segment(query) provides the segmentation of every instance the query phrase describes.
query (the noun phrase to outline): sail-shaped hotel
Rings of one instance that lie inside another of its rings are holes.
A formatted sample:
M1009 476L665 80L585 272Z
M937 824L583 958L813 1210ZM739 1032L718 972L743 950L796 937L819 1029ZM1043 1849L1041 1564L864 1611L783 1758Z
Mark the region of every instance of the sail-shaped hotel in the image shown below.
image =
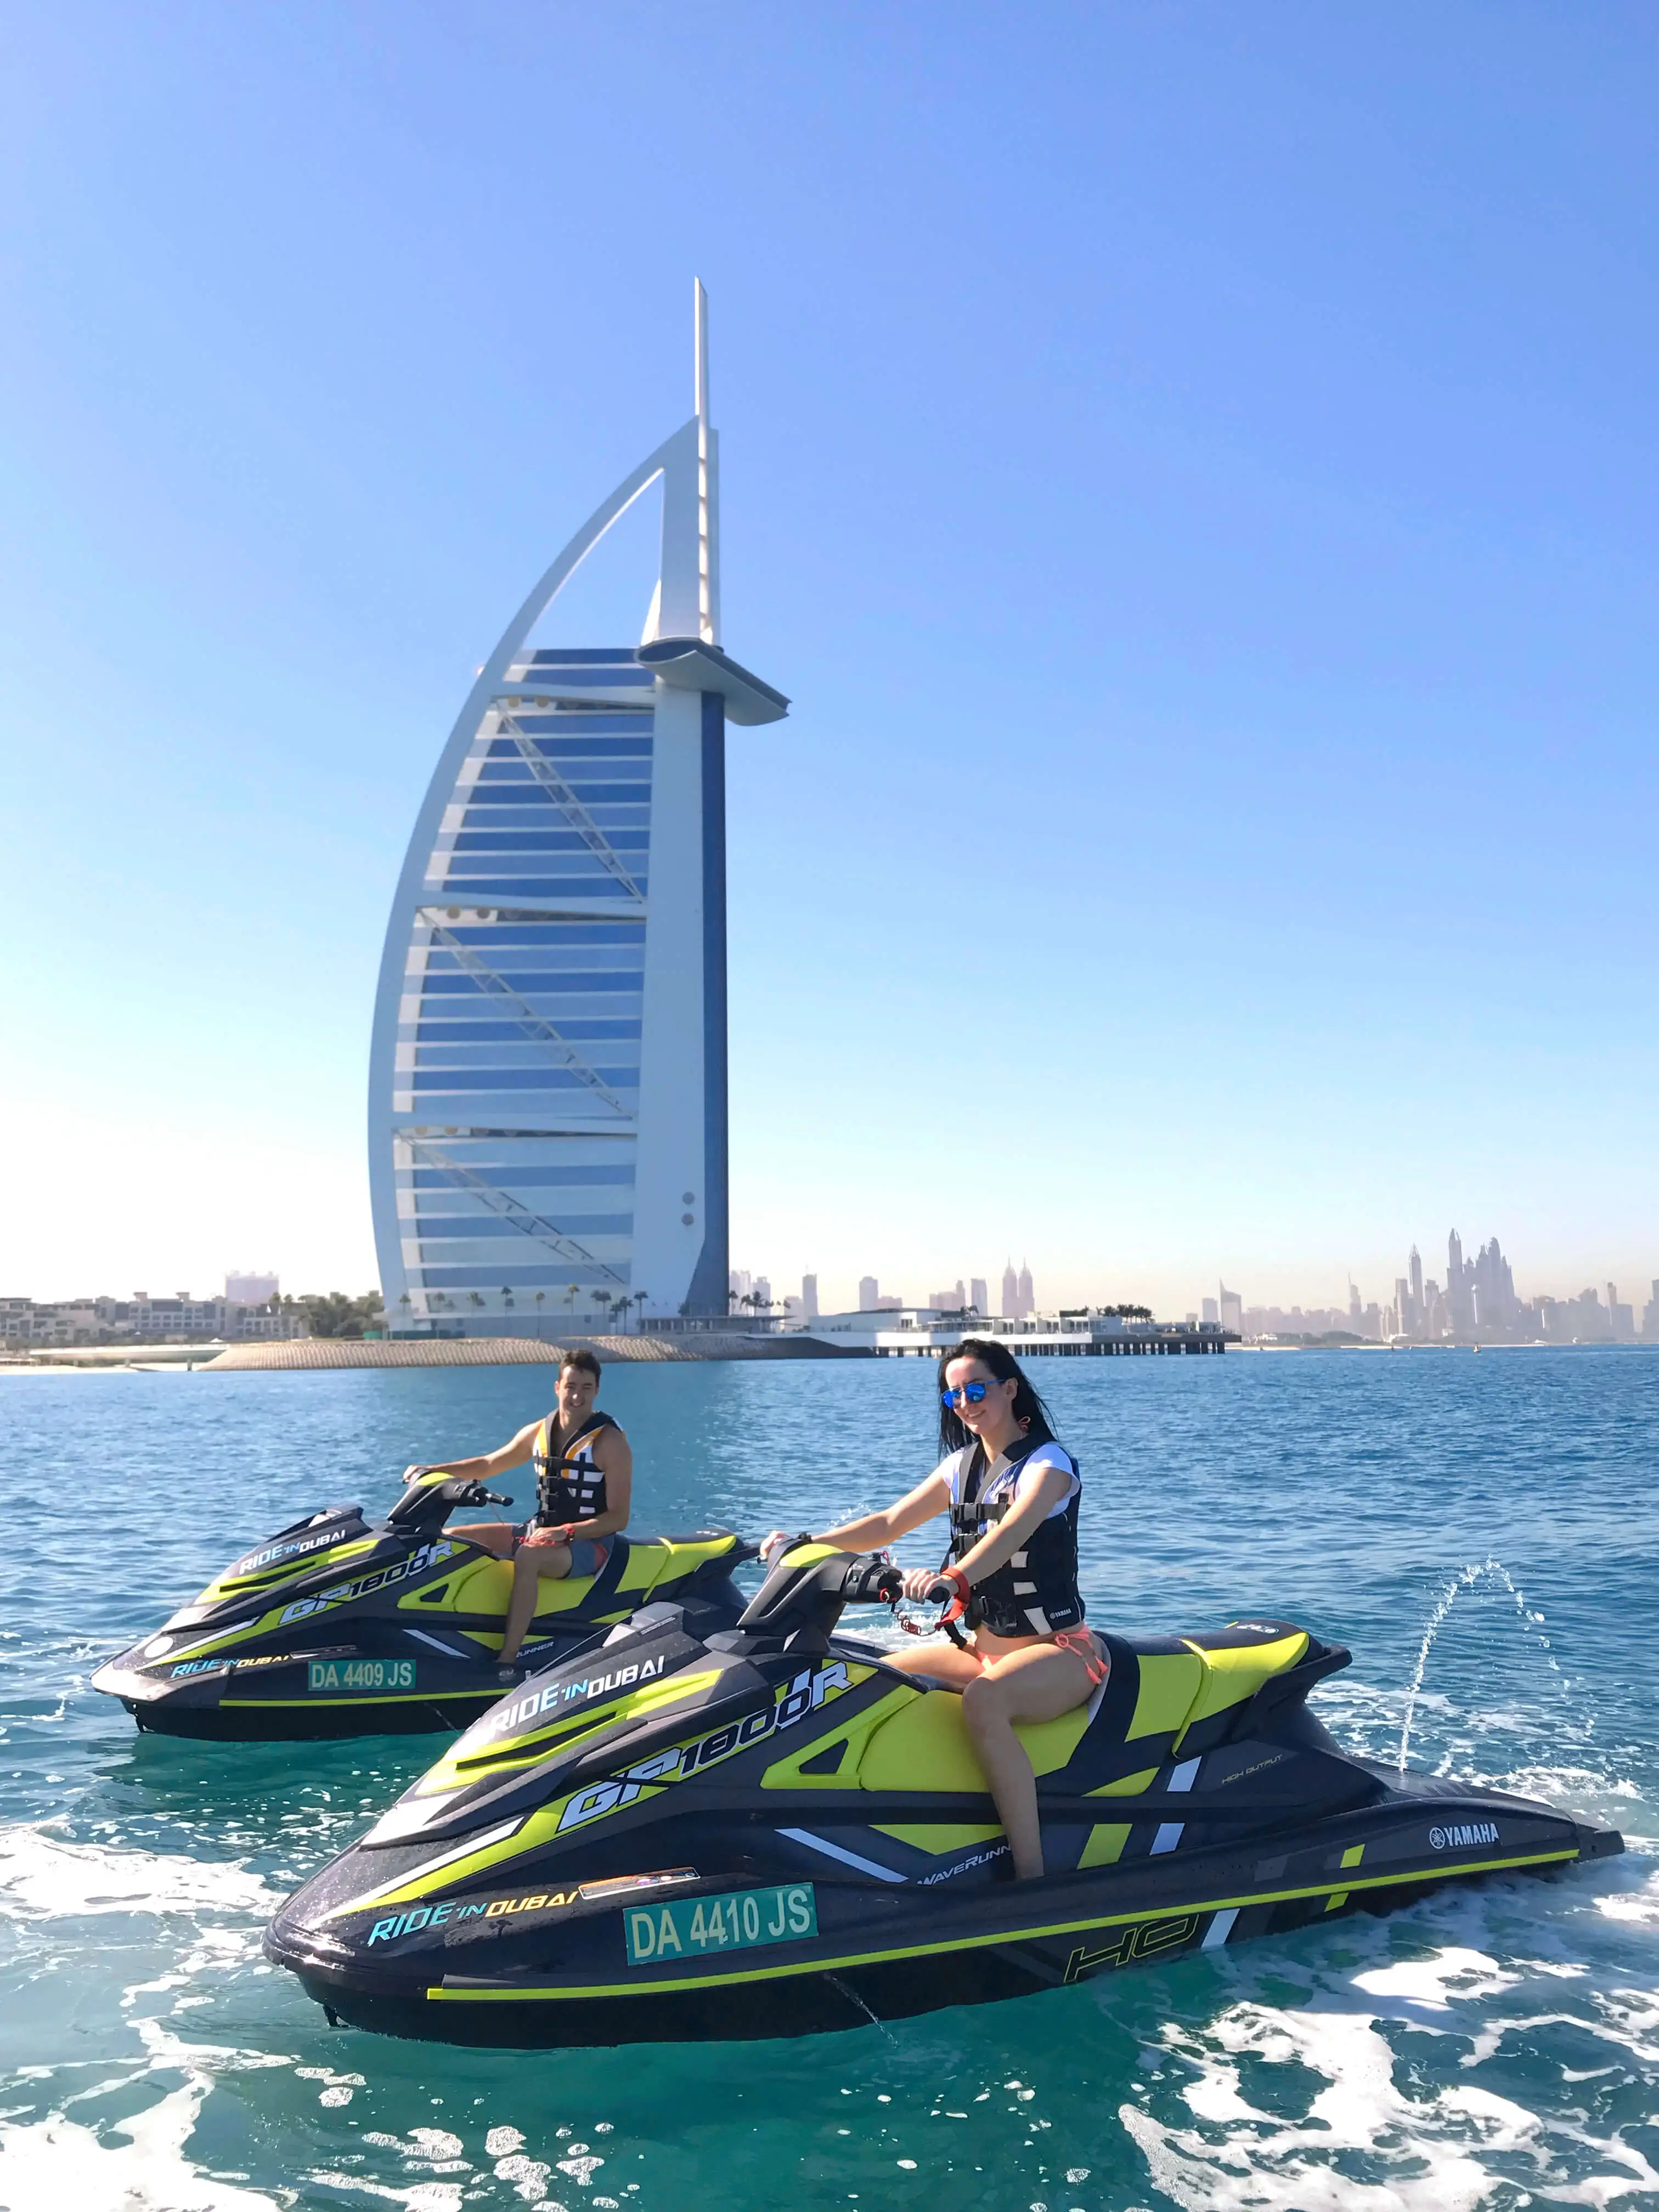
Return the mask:
M501 1334L603 1324L609 1318L726 1313L728 1278L725 795L725 728L781 720L789 702L720 649L717 438L708 422L706 296L696 287L696 411L601 503L535 586L481 671L435 768L409 846L388 926L374 1018L369 1115L371 1190L382 1290L392 1328ZM639 646L532 650L530 641L550 604L583 559L633 502L661 486L660 573Z

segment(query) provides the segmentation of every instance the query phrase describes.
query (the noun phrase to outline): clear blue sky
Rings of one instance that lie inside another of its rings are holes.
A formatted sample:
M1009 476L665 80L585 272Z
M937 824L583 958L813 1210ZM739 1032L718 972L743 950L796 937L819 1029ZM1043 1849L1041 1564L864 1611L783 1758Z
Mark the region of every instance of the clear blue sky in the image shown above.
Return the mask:
M842 1295L866 1267L907 1295L1029 1256L1040 1292L1191 1306L1220 1273L1250 1298L1383 1297L1414 1236L1437 1273L1447 1227L1504 1238L1522 1292L1659 1275L1655 549L1659 23L1645 5L818 5L27 3L9 9L0 104L3 363L0 702L5 745L3 1291L207 1288L228 1264L275 1263L292 1289L373 1279L362 1124L369 1010L385 913L417 799L475 667L532 578L601 494L688 412L690 279L711 289L727 647L797 702L785 726L731 744L734 1259ZM567 618L625 639L643 613L621 542Z

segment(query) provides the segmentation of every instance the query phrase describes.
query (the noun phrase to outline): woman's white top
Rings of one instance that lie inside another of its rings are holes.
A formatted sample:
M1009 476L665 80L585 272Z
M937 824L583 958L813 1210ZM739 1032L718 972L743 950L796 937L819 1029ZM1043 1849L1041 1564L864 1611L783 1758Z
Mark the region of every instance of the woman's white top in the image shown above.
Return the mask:
M1043 1516L1045 1520L1064 1516L1081 1486L1075 1462L1060 1444L1051 1439L1011 1462L1000 1455L991 1462L975 1504L984 1510L1015 1491L1024 1474L1053 1466L1068 1476L1067 1489ZM934 1470L934 1475L945 1480L952 1507L962 1505L963 1484L979 1445L974 1443L948 1455Z

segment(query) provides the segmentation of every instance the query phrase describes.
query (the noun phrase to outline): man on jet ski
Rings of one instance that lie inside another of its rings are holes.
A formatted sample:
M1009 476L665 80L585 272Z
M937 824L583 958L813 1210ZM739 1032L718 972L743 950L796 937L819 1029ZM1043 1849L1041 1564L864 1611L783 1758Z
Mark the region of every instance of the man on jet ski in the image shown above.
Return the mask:
M966 1339L939 1362L941 1462L922 1484L890 1507L832 1529L816 1540L853 1553L883 1548L943 1511L950 1515L951 1547L943 1569L906 1573L905 1595L924 1601L946 1583L952 1593L944 1621L965 1618L970 1626L965 1643L933 1642L890 1657L890 1664L962 1689L963 1714L1011 1847L1016 1881L1039 1877L1044 1873L1035 1775L1013 1723L1054 1719L1086 1702L1107 1677L1105 1648L1083 1625L1085 1608L1078 1589L1076 1533L1081 1486L1075 1462L1054 1437L1045 1406L1006 1347L994 1340ZM763 1547L769 1557L782 1534L775 1531Z
M522 1525L499 1523L467 1524L466 1538L514 1564L514 1581L499 1662L504 1675L517 1674L519 1651L537 1607L538 1581L599 1574L611 1548L605 1540L626 1528L631 1506L632 1452L624 1431L608 1413L594 1410L602 1369L595 1353L584 1348L565 1352L558 1373L556 1407L545 1417L522 1428L510 1442L493 1453L444 1463L444 1471L456 1479L486 1481L530 1459L538 1483L538 1510ZM433 1470L416 1467L410 1476Z

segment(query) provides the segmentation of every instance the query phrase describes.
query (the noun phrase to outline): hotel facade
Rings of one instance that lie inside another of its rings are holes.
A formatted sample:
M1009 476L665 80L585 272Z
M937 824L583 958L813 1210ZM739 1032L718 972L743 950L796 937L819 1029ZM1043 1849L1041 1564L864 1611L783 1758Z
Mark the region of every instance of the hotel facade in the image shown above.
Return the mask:
M395 1331L501 1334L645 1326L668 1316L726 1314L728 1268L725 752L726 727L779 721L789 702L726 656L720 645L718 440L708 422L706 295L696 286L694 414L602 502L538 581L482 668L436 765L411 836L388 924L374 1012L369 1097L370 1178L377 1251L389 1326ZM545 611L584 558L636 500L661 488L660 568L639 645L549 650L528 644Z

